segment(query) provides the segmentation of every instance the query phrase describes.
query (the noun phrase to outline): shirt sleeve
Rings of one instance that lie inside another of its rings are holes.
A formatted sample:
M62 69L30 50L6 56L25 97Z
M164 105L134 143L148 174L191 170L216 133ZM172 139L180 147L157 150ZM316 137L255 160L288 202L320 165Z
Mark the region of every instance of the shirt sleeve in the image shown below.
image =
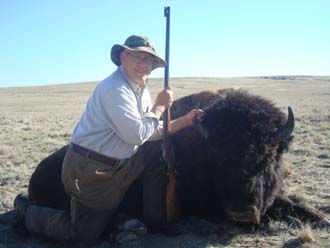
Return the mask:
M163 133L163 121L160 121L159 120L158 125L154 132L149 139L150 141L154 141L162 139Z
M133 92L130 88L124 87L120 87L118 88L112 88L106 91L101 93L101 105L106 115L106 119L110 123L113 130L125 143L136 145L140 145L147 141L155 132L157 129L159 124L158 119L154 116L150 115L142 115L139 111L138 101Z

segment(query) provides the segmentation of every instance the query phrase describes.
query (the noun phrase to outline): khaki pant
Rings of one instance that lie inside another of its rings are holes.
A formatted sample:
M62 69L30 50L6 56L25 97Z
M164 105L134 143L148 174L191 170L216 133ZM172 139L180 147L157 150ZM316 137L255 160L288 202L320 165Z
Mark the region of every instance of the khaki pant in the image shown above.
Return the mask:
M29 206L26 215L26 226L31 233L52 239L62 241L71 241L82 244L89 245L96 242L110 221L115 211L129 187L137 178L141 178L143 186L143 219L148 224L159 224L165 222L165 201L167 177L164 165L160 163L161 151L160 146L160 142L146 142L132 158L124 160L120 160L116 165L110 166L102 163L82 156L70 150L67 153L64 160L62 172L62 180L64 184L66 192L71 196L71 210L70 212L33 205Z

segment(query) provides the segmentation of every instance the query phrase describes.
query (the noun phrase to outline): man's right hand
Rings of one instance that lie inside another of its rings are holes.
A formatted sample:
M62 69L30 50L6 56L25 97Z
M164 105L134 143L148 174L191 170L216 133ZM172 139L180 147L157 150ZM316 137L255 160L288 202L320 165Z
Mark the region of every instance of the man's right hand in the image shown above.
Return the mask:
M158 95L157 95L154 106L151 111L158 117L158 120L166 109L170 108L173 102L173 97L174 93L170 88L162 90Z
M165 108L165 109L169 108L172 104L173 103L173 99L174 93L171 88L168 88L163 90L156 96L155 106L161 106Z

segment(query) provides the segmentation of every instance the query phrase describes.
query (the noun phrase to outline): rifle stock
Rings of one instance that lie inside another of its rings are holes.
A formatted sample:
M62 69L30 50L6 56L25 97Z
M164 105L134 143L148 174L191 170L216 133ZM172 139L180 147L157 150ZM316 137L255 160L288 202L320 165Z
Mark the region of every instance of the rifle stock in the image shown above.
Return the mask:
M169 109L166 109L163 115L163 140L162 144L163 160L166 164L168 173L168 180L166 192L166 217L167 223L172 223L180 219L180 207L176 192L176 178L175 161L173 148L171 144L169 132L170 126L170 113ZM164 15L166 18L166 44L165 57L166 63L165 67L164 84L165 89L169 87L169 50L170 28L170 7L164 7Z

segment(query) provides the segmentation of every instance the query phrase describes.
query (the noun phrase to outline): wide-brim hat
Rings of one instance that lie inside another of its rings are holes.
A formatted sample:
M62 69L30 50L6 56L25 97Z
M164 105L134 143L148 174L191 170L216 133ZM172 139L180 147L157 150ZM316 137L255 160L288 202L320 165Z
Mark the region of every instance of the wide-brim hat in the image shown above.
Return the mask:
M153 65L153 69L154 69L158 67L165 67L166 62L165 61L161 56L156 53L155 47L153 42L148 38L144 36L141 36L133 35L129 37L128 37L123 45L117 44L114 45L111 50L111 59L115 65L120 66L121 64L120 57L120 53L125 49L132 51L146 52L154 56L155 60Z

